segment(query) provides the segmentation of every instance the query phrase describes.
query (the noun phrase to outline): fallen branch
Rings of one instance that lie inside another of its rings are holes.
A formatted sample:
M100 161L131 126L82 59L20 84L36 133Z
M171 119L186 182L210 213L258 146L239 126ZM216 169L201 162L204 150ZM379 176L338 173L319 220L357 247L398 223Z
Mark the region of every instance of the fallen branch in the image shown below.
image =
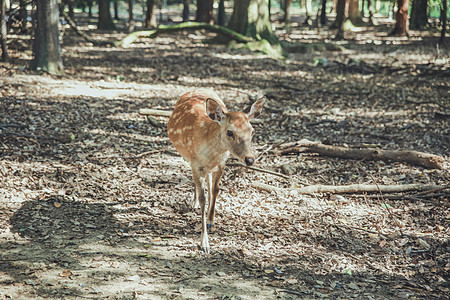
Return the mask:
M206 30L221 34L231 39L241 43L245 43L249 42L254 41L253 39L244 35L238 33L224 26L213 25L206 23L190 22L186 22L174 25L160 25L157 29L145 31L139 31L131 33L121 40L115 43L117 47L118 46L127 47L138 39L144 37L153 38L161 34L174 32L178 31L189 30Z
M295 153L316 153L325 156L353 159L378 160L401 162L433 169L443 169L442 165L444 161L443 157L436 155L410 150L386 150L370 148L368 149L354 149L340 146L326 145L319 142L315 142L304 139L297 142L287 144L279 151L277 153L284 155Z
M428 185L416 184L394 185L378 185L358 184L346 185L342 186L322 185L315 185L307 186L299 188L281 188L273 186L258 182L253 182L252 186L259 189L271 192L273 191L278 192L295 191L299 194L331 193L354 193L373 192L394 193L410 191L422 191L438 189L444 186Z
M115 42L103 41L98 41L94 39L90 36L84 32L79 30L78 27L74 21L68 14L65 10L62 10L62 11L64 18L67 22L73 31L79 36L86 40L86 41L91 43L96 46L105 46L109 45L111 46L115 46Z
M143 108L139 110L139 114L144 115L158 116L165 117L170 117L172 113L172 111L160 110L144 108Z

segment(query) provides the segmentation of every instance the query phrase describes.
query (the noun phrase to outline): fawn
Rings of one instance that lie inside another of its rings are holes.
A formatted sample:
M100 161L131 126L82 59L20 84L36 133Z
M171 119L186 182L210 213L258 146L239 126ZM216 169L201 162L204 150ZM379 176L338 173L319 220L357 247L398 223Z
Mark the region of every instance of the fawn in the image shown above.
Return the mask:
M207 230L214 226L215 204L219 191L219 187L225 164L230 154L247 165L252 165L255 160L255 154L251 147L254 130L249 121L259 115L265 102L265 97L259 99L251 106L248 113L238 112L229 112L220 97L213 91L201 89L189 92L181 96L176 105L168 122L168 135L177 150L185 160L190 161L195 187L194 201L193 206L200 204L202 225L201 238L201 247L204 252L209 253L210 249ZM207 217L205 208L206 200L206 189L208 189L209 209Z

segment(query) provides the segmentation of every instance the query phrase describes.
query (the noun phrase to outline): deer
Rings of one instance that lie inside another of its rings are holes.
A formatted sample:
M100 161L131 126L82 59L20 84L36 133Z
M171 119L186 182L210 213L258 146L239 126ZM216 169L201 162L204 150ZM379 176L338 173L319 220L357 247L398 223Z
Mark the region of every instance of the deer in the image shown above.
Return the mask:
M210 247L208 237L208 230L214 226L215 208L216 200L219 193L220 182L223 174L226 162L230 155L249 166L253 165L255 161L255 152L252 148L252 138L255 132L249 120L260 116L266 97L260 98L244 111L249 112L228 111L224 103L214 91L204 89L200 89L184 93L177 102L168 122L167 130L168 136L176 149L184 159L190 163L195 188L192 206L196 208L200 207L201 217L201 251L210 254ZM206 214L206 189L208 194L208 214Z

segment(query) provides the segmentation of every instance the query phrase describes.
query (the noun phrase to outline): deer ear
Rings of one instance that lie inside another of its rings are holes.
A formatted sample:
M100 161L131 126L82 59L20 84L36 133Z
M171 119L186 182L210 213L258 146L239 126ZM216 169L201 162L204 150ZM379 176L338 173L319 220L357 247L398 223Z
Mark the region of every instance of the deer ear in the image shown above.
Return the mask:
M206 101L206 111L208 115L212 120L217 122L220 123L225 119L225 115L221 106L218 102L210 98L209 97Z
M245 111L249 111L247 114L248 118L251 119L257 118L260 114L265 103L267 99L265 96L263 96L254 103L250 106L252 107L246 109Z

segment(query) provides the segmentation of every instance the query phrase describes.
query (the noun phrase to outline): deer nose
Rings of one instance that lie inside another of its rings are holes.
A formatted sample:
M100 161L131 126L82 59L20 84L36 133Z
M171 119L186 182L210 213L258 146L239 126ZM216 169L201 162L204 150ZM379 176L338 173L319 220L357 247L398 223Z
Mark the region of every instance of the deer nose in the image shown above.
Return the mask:
M253 157L245 157L245 162L247 166L249 166L253 165L253 164L255 160Z

